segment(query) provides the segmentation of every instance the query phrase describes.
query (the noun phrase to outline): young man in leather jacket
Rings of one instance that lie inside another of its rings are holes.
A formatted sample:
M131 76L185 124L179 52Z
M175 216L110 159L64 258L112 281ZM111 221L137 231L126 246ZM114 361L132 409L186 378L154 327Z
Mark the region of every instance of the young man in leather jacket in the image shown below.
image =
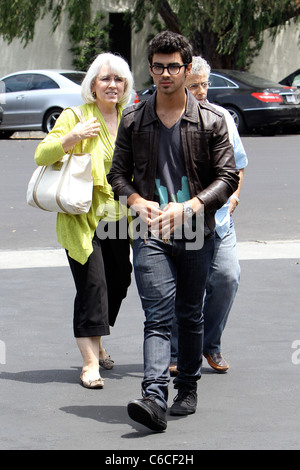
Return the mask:
M227 127L223 115L207 104L200 104L185 88L185 80L192 67L192 48L185 37L165 30L154 37L149 46L148 55L151 75L157 90L151 98L125 110L119 128L113 161L108 180L117 198L123 197L147 230L133 237L133 257L136 281L146 318L144 330L144 378L142 382L143 399L128 402L129 417L155 431L164 431L167 426L166 412L168 396L170 352L170 340L173 315L176 315L178 327L178 375L173 382L178 393L170 410L171 415L187 415L195 412L197 405L197 383L201 376L203 327L202 306L207 276L214 249L215 213L237 188L239 179L235 166L233 150L228 137ZM199 225L202 238L199 244Z

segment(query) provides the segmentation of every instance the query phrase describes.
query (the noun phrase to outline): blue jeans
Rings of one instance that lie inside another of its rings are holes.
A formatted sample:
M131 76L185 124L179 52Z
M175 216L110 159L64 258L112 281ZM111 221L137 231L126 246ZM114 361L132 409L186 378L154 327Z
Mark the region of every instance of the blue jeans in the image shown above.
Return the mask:
M204 317L204 354L221 352L221 338L227 322L230 311L238 289L240 278L240 266L238 258L236 242L236 235L233 222L232 220L230 229L222 240L216 233L215 242L215 250L207 284L203 311Z
M240 278L240 266L238 258L236 242L236 235L232 219L230 229L222 240L215 232L215 248L207 282L206 291L203 308L204 324L204 343L203 350L204 354L221 352L221 340L222 334L226 325L231 308L238 289ZM172 337L171 362L177 362L178 349L177 328L175 320L172 327Z
M202 311L203 299L207 277L214 250L214 235L205 239L202 250L186 250L184 241L175 240L169 244L165 244L161 240L149 238L146 242L139 238L133 241L133 260L137 286L146 318L144 326L144 378L142 382L142 388L144 396L154 396L157 402L163 409L167 409L168 391L168 386L170 379L169 369L171 346L170 342L173 318L176 317L178 328L178 367L179 373L174 382L176 388L197 389L197 382L201 376L201 372L203 345L203 318Z

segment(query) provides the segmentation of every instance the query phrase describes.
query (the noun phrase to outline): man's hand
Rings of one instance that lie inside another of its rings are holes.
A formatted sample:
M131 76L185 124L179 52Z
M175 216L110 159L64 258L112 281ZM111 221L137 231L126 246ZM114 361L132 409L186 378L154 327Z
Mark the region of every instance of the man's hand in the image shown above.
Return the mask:
M232 215L237 207L238 206L238 202L235 198L231 197L230 199L229 206L229 211L230 215Z
M162 211L160 208L159 203L153 201L149 201L143 198L139 194L134 193L127 200L128 204L139 216L147 225L152 233L159 238L164 239L169 239L176 229L182 225L185 220L183 207L183 203L169 203ZM203 208L203 203L196 197L188 201L193 207L194 213L196 213Z
M162 214L162 211L159 206L159 203L152 201L147 200L143 198L136 193L134 193L129 197L127 202L131 209L135 211L144 223L145 221L150 228L152 220L156 218Z
M158 237L164 239L169 239L171 235L175 230L175 229L179 227L183 224L184 220L183 208L183 204L179 203L169 203L165 208L161 214L153 220L151 222L149 228L151 232L158 233Z
M169 239L176 229L182 225L185 221L184 209L182 203L174 203L170 202L165 208L162 213L151 222L149 229L159 234L158 236L163 239ZM192 207L195 215L198 212L203 210L203 204L199 198L195 197L188 201L187 201Z

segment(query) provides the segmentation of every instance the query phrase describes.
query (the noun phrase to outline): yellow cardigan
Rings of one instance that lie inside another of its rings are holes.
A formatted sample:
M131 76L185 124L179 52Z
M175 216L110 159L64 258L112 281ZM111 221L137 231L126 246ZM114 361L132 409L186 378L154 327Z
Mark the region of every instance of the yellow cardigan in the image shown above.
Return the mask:
M101 127L99 135L95 138L87 139L76 145L75 149L75 153L92 153L93 175L93 182L94 186L92 204L88 213L79 215L69 215L58 212L56 228L58 242L68 251L70 257L82 264L85 264L93 250L92 243L95 231L103 213L104 207L112 207L114 212L118 212L119 206L114 199L111 187L107 181L106 176L110 169L114 148L114 140L108 130L104 119L96 104L87 104L80 106L84 113L86 121L93 117L97 117ZM71 109L66 109L62 113L57 121L55 126L36 149L35 158L37 165L49 165L61 159L65 153L61 143L61 137L71 131L79 120ZM120 121L122 113L122 108L118 108L118 126Z

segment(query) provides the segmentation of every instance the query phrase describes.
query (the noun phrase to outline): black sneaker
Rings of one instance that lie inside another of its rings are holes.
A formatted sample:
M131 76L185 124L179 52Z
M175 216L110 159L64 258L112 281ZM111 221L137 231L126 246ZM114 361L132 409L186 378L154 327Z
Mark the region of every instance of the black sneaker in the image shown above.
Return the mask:
M128 413L131 419L145 426L154 431L163 431L167 428L166 413L162 408L158 405L153 397L145 397L139 400L134 400L129 402L127 408Z
M197 395L196 391L192 390L179 389L178 393L174 400L173 404L170 409L170 415L182 416L191 414L195 413L197 406Z

